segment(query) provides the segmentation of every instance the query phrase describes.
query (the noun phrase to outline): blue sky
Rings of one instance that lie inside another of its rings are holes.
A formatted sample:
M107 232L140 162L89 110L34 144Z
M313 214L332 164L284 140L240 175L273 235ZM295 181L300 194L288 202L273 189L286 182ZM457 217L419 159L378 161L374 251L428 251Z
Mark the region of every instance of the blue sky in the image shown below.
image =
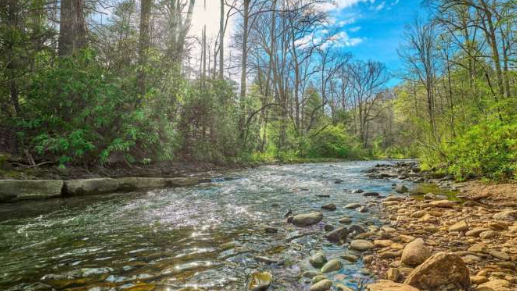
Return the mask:
M330 12L333 25L342 32L346 32L347 39L343 40L349 44L345 46L345 50L351 52L356 59L369 60L369 59L382 62L387 66L390 71L394 73L402 68L402 66L397 53L397 49L403 41L403 34L405 25L412 22L417 15L424 13L420 5L422 0L337 0L339 6ZM394 79L389 83L392 86L397 84L400 80Z

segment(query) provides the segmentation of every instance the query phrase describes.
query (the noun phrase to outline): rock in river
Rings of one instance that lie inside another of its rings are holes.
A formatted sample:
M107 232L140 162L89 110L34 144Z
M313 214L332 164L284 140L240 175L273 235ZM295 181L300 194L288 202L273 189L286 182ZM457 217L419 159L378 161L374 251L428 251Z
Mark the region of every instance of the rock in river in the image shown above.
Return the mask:
M408 188L404 185L400 184L401 185L397 185L395 188L395 191L398 193L402 194L408 192Z
M272 280L272 276L271 273L267 272L256 272L251 275L251 278L248 284L247 290L254 291L264 291L268 289L271 284Z
M403 263L410 266L418 266L426 260L431 256L431 251L424 244L423 239L419 238L406 245L403 251L401 261Z
M316 283L310 287L310 291L325 291L330 290L331 286L332 288L332 282L329 280L327 278Z
M323 273L327 273L337 271L341 269L343 265L340 260L335 259L333 259L329 261L322 267L321 272Z
M331 203L332 204L328 204L321 207L322 209L331 211L335 211L337 209L336 205Z
M365 240L353 240L350 244L350 248L354 250L360 251L364 251L369 250L374 248L374 244L369 241Z
M339 243L346 240L348 233L348 229L345 227L341 227L331 231L325 235L326 239L331 242L335 243Z
M344 207L344 208L349 209L355 209L361 207L361 204L357 203L350 203L345 206Z
M327 263L327 259L324 253L322 252L318 252L312 256L311 257L309 260L310 264L314 267L316 268L320 268Z
M469 271L462 259L457 255L450 253L441 252L432 256L419 266L412 271L407 278L404 283L420 289L431 290L436 290L442 286L453 285L457 288L468 289L470 286L470 282Z
M313 212L311 213L295 215L292 220L292 223L297 226L301 227L310 226L319 223L323 218L323 214L320 212Z

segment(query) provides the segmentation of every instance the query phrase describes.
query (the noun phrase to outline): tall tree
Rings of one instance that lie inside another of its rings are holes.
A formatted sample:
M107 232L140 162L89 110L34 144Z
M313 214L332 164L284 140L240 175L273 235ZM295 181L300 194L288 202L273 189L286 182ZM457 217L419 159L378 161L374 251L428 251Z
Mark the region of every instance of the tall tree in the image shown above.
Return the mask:
M151 13L153 2L152 0L141 0L140 28L139 47L139 65L137 81L137 85L139 93L142 98L146 93L146 70L148 55L147 57L150 46L150 23Z
M87 45L87 31L84 12L84 5L83 0L62 0L61 2L59 46L59 56L68 56L83 48Z

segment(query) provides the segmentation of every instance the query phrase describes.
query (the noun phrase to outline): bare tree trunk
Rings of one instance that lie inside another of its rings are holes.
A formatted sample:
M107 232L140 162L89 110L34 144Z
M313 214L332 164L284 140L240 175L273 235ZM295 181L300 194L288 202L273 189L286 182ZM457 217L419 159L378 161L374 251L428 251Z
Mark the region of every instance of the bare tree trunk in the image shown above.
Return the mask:
M86 46L86 33L87 33L83 7L83 0L62 0L61 3L60 28L59 41L59 47L58 52L60 56L66 56L70 55Z
M150 47L150 18L152 6L152 0L141 0L141 12L140 27L139 50L139 69L137 79L137 85L140 96L143 97L146 93L146 77L145 68L147 65L147 57L148 51Z
M221 5L220 10L220 30L219 35L220 33L219 46L219 75L220 79L224 79L224 35L225 29L224 30L225 23L224 25L225 20L225 16L224 15L225 11L224 6L225 8L225 0L221 0L220 5Z

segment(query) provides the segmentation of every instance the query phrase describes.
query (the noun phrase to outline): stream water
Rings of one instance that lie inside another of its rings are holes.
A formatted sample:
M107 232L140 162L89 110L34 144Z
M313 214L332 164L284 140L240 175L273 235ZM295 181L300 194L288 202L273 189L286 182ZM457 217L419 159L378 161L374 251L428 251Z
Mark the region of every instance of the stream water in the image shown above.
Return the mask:
M270 271L273 275L273 283L269 290L309 290L310 281L299 276L305 271L314 270L307 261L315 250L324 250L330 258L337 257L347 248L326 242L322 236L324 223L339 227L338 219L350 217L354 223L366 226L380 224L375 207L369 209L368 213L343 208L347 203L358 202L364 204L376 198L366 198L359 194L352 194L352 190L361 189L386 195L391 192L393 180L369 180L362 171L376 165L376 162L355 162L269 166L230 173L235 179L214 179L212 183L186 188L179 188L86 197L26 202L0 205L0 290L147 290L243 290L250 274L255 271ZM323 223L307 228L298 228L285 222L284 213L290 208L295 214L321 210L321 206L332 202L338 206L336 211L324 211ZM344 261L345 267L340 271L329 274L330 279L356 289L359 282L373 280L363 269L361 260L354 264ZM265 226L278 227L278 233L271 234L264 231Z

